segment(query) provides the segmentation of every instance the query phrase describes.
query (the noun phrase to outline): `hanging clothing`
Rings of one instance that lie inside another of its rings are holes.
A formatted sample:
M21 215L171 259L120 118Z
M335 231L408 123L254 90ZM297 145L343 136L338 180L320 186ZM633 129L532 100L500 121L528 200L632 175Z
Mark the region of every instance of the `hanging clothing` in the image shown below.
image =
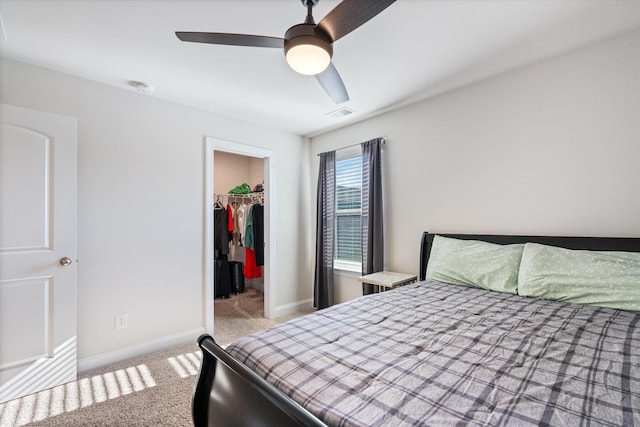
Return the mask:
M246 279L261 278L261 268L256 265L256 257L254 251L248 247L246 247L245 262L243 271Z
M231 236L234 230L234 223L232 211L232 207L228 204L227 203L226 209L228 220L228 231Z
M220 297L223 298L227 298L231 292L231 283L230 268L227 255L221 255L215 260L214 279L214 298Z
M241 235L240 231L238 227L238 218L237 214L239 206L238 202L233 202L230 207L232 212L233 222L233 231L231 234L231 247L235 246L239 246L241 243Z
M239 262L244 264L245 260L245 252L244 247L241 246L241 238L243 231L242 232L238 225L239 217L242 216L242 222L244 222L244 216L242 206L236 202L234 202L229 206L231 209L231 213L233 220L233 231L231 234L231 240L229 254L229 262Z
M227 209L217 206L214 210L214 247L215 257L214 280L214 296L225 298L229 296L231 288L228 259L230 237L228 227L229 222L228 220Z
M254 245L253 249L255 253L257 266L264 266L264 206L257 204L253 205L252 214L253 236Z
M246 224L245 231L244 246L250 248L254 251L254 236L253 221L253 217L252 213L254 205L250 205L247 211L246 216Z
M254 205L250 205L246 211L246 217L245 237L244 242L246 250L245 257L245 266L244 268L245 278L249 279L261 277L261 269L256 264L256 256L254 250L253 251L254 245L253 212Z
M216 257L221 254L225 255L229 253L229 240L227 210L223 208L214 208L214 246Z
M245 240L246 218L246 213L248 206L244 204L239 205L236 211L235 219L236 223L236 227L235 228L236 232L240 234L240 244L244 246L245 244Z

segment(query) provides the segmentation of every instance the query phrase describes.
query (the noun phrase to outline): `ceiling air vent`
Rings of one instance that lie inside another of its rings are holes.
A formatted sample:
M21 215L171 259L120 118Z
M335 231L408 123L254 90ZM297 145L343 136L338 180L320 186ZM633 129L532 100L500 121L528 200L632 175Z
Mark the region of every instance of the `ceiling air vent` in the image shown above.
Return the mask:
M340 118L355 113L355 111L345 107L339 109L332 112L326 114L326 116L330 117L331 118Z

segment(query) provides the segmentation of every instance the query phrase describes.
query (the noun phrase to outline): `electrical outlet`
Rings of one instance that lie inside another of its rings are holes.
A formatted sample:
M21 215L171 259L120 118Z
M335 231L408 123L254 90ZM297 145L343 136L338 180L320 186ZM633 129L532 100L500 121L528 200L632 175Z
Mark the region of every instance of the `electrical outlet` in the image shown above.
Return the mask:
M127 313L121 313L115 315L115 330L126 329L128 325L127 324L128 322L127 317Z

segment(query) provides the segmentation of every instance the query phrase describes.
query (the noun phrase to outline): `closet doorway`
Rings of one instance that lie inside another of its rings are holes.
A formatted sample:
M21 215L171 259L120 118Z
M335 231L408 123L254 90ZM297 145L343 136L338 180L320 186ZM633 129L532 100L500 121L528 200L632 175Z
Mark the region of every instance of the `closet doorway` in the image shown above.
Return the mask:
M240 156L244 156L250 172L253 167L253 171L246 175L246 181L234 183L234 187L246 182L253 188L257 183L251 182L261 175L264 182L264 263L261 281L247 281L247 284L263 287L264 297L264 316L269 319L275 311L275 281L275 270L272 254L275 254L275 203L270 202L275 199L275 161L273 152L265 149L218 139L207 137L205 143L206 154L205 175L205 216L206 220L205 229L205 326L207 333L213 335L214 325L214 299L215 295L214 284L214 243L215 233L213 207L215 203L215 196L216 190L222 188L228 191L225 187L230 185L231 181L225 181L220 185L216 185L216 179L223 180L215 170L216 154L221 158L231 161L237 161ZM255 170L262 162L262 174ZM236 179L231 176L232 181Z

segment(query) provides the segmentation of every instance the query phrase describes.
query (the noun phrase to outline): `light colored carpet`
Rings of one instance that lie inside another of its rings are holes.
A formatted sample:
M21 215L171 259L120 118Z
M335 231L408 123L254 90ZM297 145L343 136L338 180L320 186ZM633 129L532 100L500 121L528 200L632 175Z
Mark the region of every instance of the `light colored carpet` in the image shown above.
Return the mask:
M310 308L294 314L273 319L268 319L264 318L264 297L263 292L248 288L246 292L238 295L233 295L226 299L216 299L214 303L214 311L215 315L214 328L214 338L217 343L224 347L239 337L245 336L258 331L282 322L313 311L314 309Z
M83 373L77 381L11 401L0 405L0 426L28 425L41 426L191 426L191 399L201 359L201 353L195 342L178 346ZM244 293L222 300L215 300L214 338L221 345L226 345L235 339L298 316L302 313L271 320L262 318L263 294L251 289Z

